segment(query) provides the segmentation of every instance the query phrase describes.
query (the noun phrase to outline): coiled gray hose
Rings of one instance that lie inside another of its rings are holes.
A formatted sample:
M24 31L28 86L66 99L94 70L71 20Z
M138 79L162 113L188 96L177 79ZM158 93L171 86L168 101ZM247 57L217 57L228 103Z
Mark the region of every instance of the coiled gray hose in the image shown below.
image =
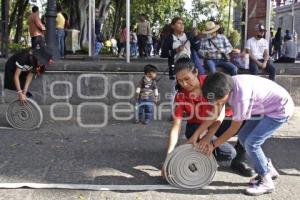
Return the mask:
M210 184L215 176L218 165L213 155L209 157L201 153L194 150L193 145L189 144L185 144L175 148L173 152L167 156L166 160L163 167L165 177L169 184L173 185L173 186L185 189L199 189Z
M6 114L6 118L9 124L14 128L22 130L31 130L39 128L43 120L43 115L41 110L38 104L33 100L28 98L26 104L24 105L23 106L19 100L15 100L9 104Z

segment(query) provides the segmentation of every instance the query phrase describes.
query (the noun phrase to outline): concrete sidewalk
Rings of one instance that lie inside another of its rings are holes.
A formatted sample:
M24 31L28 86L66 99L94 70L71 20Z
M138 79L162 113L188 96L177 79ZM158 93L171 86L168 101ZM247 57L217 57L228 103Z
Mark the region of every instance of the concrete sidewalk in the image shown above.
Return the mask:
M50 118L49 107L43 106L45 120L40 129L30 132L26 132L9 129L0 129L0 182L70 183L77 184L120 185L168 185L160 176L160 168L165 157L168 134L171 123L164 118L160 121L155 121L149 126L135 124L131 121L123 122L110 120L104 128L79 128L76 115L70 121L56 121ZM220 167L213 182L208 189L195 191L177 190L133 191L79 191L44 189L22 189L0 190L0 199L26 199L31 200L36 199L40 200L57 199L126 199L130 200L155 199L220 199L224 200L239 199L256 199L243 194L249 179L232 173L228 168ZM298 131L300 127L300 107L289 123L283 127L271 138L264 145L265 152L271 157L275 166L282 176L276 181L276 193L262 196L257 199L297 199L300 195L300 156L299 158L300 135ZM8 126L4 116L5 106L1 105L0 110L0 126ZM97 118L101 118L100 113L91 111L85 120L89 121ZM181 137L181 143L185 142Z

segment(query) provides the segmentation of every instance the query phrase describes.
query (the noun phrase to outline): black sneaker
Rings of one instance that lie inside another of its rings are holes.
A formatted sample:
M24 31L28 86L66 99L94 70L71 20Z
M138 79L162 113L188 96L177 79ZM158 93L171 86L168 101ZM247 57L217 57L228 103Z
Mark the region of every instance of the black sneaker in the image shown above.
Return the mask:
M250 185L255 185L259 183L262 179L262 176L258 175L250 179L249 184Z
M247 177L253 177L255 173L253 169L248 166L245 162L232 162L230 167L231 167L232 170L241 175Z

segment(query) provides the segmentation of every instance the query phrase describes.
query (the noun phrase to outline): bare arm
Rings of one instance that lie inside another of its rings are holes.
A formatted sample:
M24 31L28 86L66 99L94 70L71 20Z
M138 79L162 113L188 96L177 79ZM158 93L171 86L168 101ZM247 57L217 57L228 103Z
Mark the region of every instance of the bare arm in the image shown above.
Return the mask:
M174 118L173 125L171 129L169 137L168 148L167 153L170 154L174 149L178 141L179 136L180 132L182 119L176 118Z
M24 85L24 90L23 92L20 85L20 81L19 78L22 72L22 70L18 68L16 68L16 70L14 74L14 82L18 95L18 97L22 104L25 104L26 100L27 100L26 95L25 95L28 88L28 86L29 86L33 76L32 72L31 74L30 72L26 78L25 87ZM23 93L24 91L25 93Z
M18 68L16 68L16 70L14 74L14 83L17 91L21 91L20 81L19 78L22 72L22 70Z
M267 62L269 59L269 51L270 50L266 49L264 51L263 59L264 57L264 62Z
M31 72L27 75L25 85L23 89L23 94L25 94L25 96L27 92L31 82L34 76L35 75Z
M222 122L225 116L225 105L214 105L213 111L212 111L204 122L200 125L191 138L190 137L189 143L196 144L197 140L203 137L207 129L210 128L207 134L206 133L207 137L211 138L215 133Z
M207 143L205 147L201 146L201 148L198 148L200 151L208 155L211 155L214 149L216 148L225 142L229 139L236 134L242 125L243 121L232 121L231 125L222 135L212 142Z
M214 142L215 147L218 147L219 146L235 135L238 131L239 130L243 123L243 121L232 121L231 126L226 130L224 134L223 134L216 140Z

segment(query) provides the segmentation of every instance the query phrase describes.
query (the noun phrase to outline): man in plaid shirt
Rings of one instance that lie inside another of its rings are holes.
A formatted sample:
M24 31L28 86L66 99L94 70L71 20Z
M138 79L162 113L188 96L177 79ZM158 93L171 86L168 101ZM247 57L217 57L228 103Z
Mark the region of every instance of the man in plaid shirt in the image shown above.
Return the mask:
M238 70L236 66L233 64L229 62L229 58L227 58L228 54L232 51L232 47L226 36L217 33L217 32L220 28L220 26L209 20L206 24L205 32L204 30L203 33L208 35L208 37L202 40L201 45L199 52L204 59L204 63L206 68L210 73L214 73L216 71L216 67L221 67L226 70L226 71L232 75L236 75Z

